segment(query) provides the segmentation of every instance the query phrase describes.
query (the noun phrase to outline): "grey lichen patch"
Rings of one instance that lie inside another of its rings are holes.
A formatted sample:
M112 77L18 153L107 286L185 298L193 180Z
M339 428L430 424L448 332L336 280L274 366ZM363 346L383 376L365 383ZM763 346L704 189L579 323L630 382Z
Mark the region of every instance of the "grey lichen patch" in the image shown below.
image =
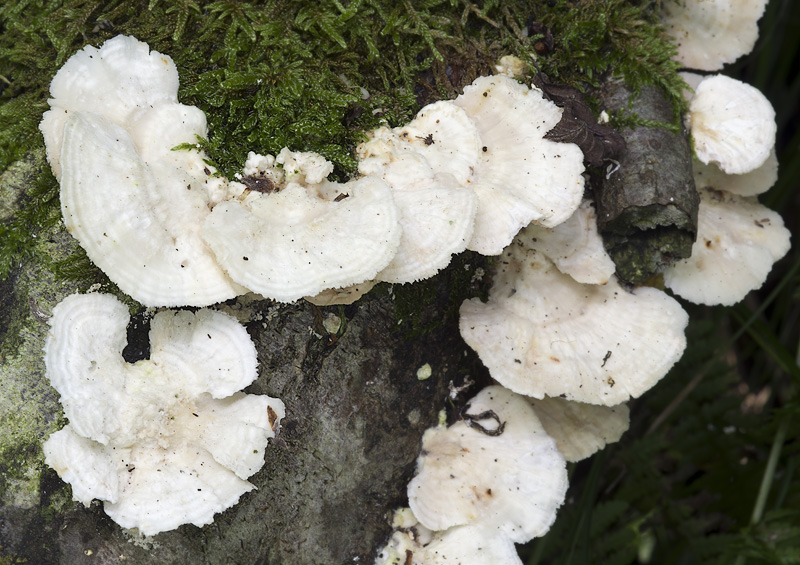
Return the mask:
M0 176L0 222L7 220L16 212L20 198L24 195L26 185L31 185L39 173L41 165L44 161L44 152L42 148L38 148L23 158L9 166Z
M56 281L50 268L51 262L69 256L77 244L57 225L53 225L39 233L33 242L31 253L25 255L20 263L15 266L13 277L2 283L2 297L3 313L0 317L0 499L5 517L14 516L14 520L20 524L42 519L37 506L45 510L40 489L44 465L40 442L63 425L63 418L56 391L52 389L46 376L42 353L48 329L47 318L53 307L65 296L77 290L71 285ZM52 517L62 510L62 503L50 513ZM4 185L5 195L13 194L13 190Z

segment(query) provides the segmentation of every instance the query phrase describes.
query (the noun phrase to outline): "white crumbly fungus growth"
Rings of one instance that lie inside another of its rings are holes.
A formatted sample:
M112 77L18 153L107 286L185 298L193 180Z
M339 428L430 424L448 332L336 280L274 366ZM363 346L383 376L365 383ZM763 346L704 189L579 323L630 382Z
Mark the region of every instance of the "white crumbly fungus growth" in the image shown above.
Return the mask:
M198 151L170 151L176 145L206 135L206 118L199 109L177 103L178 75L172 60L131 37L119 36L106 42L100 49L88 46L69 59L51 82L51 110L46 112L40 125L46 141L48 159L61 185L60 199L65 226L86 250L88 256L125 292L146 306L207 305L229 299L245 291L227 277L200 236L200 227L212 204L231 195L228 183L214 174Z
M416 375L418 380L426 380L432 376L432 369L429 363L426 363L420 367L417 371Z
M404 508L395 512L392 525L394 530L386 546L379 551L374 565L437 565L442 564L475 565L522 565L514 544L508 537L494 535L481 526L472 525L455 527L441 532L434 532L419 524L410 509Z
M530 68L528 64L523 60L513 55L504 55L494 67L495 73L499 75L504 75L513 78L517 78L524 77L529 72Z
M629 426L629 408L624 404L613 406L602 406L570 401L556 397L546 397L542 399L529 399L546 432L555 440L558 448L568 462L577 462L590 456L608 444L618 441Z
M201 526L212 522L215 514L235 504L242 494L254 488L246 479L262 467L268 439L274 437L285 409L281 400L237 392L257 378L256 351L245 329L229 316L212 310L159 312L151 321L151 358L129 365L121 355L126 343L127 308L110 294L70 295L54 309L45 349L45 362L49 379L60 395L69 424L44 442L45 461L73 486L73 498L88 506L94 498L104 501L105 512L123 528L136 528L144 535L152 535L189 523Z
M694 303L710 305L731 305L743 299L749 291L762 287L774 263L783 257L790 249L790 233L777 213L761 205L753 198L746 198L711 189L700 189L701 200L698 215L698 234L690 258L677 262L664 271L665 285L678 295Z
M764 95L754 87L723 75L715 75L700 82L690 103L686 121L691 133L693 147L698 159L704 164L714 164L727 174L743 174L760 167L767 159L775 144L777 128L774 109Z
M554 228L547 228L533 224L525 228L518 234L517 239L525 242L528 246L541 252L551 259L562 273L569 275L578 282L586 284L606 284L615 271L615 265L605 249L597 228L596 213L591 200L584 200L576 212L567 220Z
M544 135L560 121L562 110L544 98L539 89L532 89L506 76L478 77L453 103L464 109L478 129L481 142L480 160L468 185L478 194L479 203L475 229L468 248L486 255L499 255L519 230L532 222L551 228L565 221L579 206L584 189L583 154L576 145L559 143L544 139Z
M476 351L494 379L515 392L536 398L555 396L592 404L615 405L641 395L658 382L681 356L686 344L684 332L689 317L674 299L654 288L641 287L629 292L612 277L606 285L584 285L561 273L552 262L540 253L517 242L504 252L487 304L475 299L465 301L461 307L459 324L462 337Z
M419 522L431 530L440 531L457 526L469 525L478 526L490 536L503 537L515 543L523 543L546 532L555 520L556 511L563 502L567 486L567 476L564 458L557 450L554 440L546 434L533 409L525 399L499 386L490 386L470 400L461 420L449 427L438 427L427 430L424 435L416 474L408 486L409 504Z
M284 164L279 173L274 164L260 174L274 184L269 191L250 190L240 199L229 200L216 205L203 224L202 235L229 276L238 283L266 297L285 302L317 294L327 289L345 287L370 280L391 261L397 251L401 234L397 210L389 187L377 177L364 177L342 184L324 180L330 170L330 163L320 156L309 153L296 153L284 149L275 160L265 158L264 163Z
M758 37L758 21L764 12L767 0L664 0L660 3L666 32L675 39L678 49L676 60L691 69L713 71L721 69L724 64L732 62L742 56L751 52Z

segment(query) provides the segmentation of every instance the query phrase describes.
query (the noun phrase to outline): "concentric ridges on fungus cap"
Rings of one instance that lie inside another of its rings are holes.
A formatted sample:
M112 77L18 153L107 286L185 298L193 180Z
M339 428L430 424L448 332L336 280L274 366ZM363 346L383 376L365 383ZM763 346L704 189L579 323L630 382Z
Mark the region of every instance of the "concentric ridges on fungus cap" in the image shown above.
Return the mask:
M197 178L188 171L172 166L151 168L141 157L128 131L98 114L74 112L65 129L62 157L61 201L62 213L67 230L81 243L90 258L125 292L143 304L150 306L207 305L232 298L244 290L228 278L217 264L211 251L200 238L200 226L209 212L205 183L207 175Z
M44 357L48 378L53 386L60 394L65 413L78 434L105 444L109 439L109 434L116 433L120 424L115 403L119 402L124 385L126 364L122 357L122 351L127 343L126 331L129 315L127 308L112 296L100 294L68 296L57 305L49 322L51 327L45 342Z
M677 262L664 272L665 285L678 295L694 303L713 305L731 305L743 299L747 293L763 284L774 263L783 257L790 249L790 233L785 227L780 215L758 203L754 198L744 198L717 190L700 189L701 201L698 216L698 234L690 258Z
M464 250L472 234L478 199L472 191L460 188L452 176L446 173L435 176L428 185L412 191L394 191L394 201L400 211L401 238L397 253L387 267L377 274L376 280L394 283L413 282L431 277L449 264L452 255Z
M565 461L556 448L554 440L546 434L532 408L525 399L499 386L490 386L471 399L463 419L447 428L439 427L427 430L423 437L421 454L417 461L417 473L408 486L409 505L420 522L430 530L445 530L455 526L472 524L519 543L544 534L555 520L556 511L563 502L567 486Z
M482 145L480 161L469 183L480 199L474 235L468 248L489 255L500 254L520 229L533 221L547 227L554 227L567 219L579 205L583 194L583 154L576 145L555 142L544 139L544 135L560 121L562 111L550 101L545 100L538 89L530 89L506 76L479 77L453 102L465 110L478 129Z
M481 151L481 140L476 126L464 110L450 101L440 101L424 107L408 125L392 131L403 143L403 151L413 150L423 156L435 173L450 173L463 185L468 182L472 174L472 170L478 163Z
M174 375L172 385L187 395L198 395L207 391L214 398L228 397L250 384L257 378L257 365L256 350L244 327L234 319L220 312L204 309L196 312L182 311L162 311L152 319L150 333L151 350L150 359Z
M305 186L290 182L285 188L271 194L252 192L243 200L229 201L217 205L208 217L203 227L203 238L213 250L219 263L235 281L260 294L286 303L307 296L313 296L326 289L344 287L371 279L391 261L399 245L401 234L397 209L388 186L378 178L363 177L345 184L331 183Z
M52 98L48 101L52 109L45 113L40 128L45 136L48 158L56 176L60 178L60 167L59 163L63 128L72 111L81 111L98 113L124 127L132 113L164 102L177 103L177 93L179 82L177 70L170 57L156 52L150 52L148 45L132 37L120 35L105 42L99 49L88 46L71 57L56 74L50 86Z
M74 496L87 505L94 497L106 501L106 512L123 527L137 528L147 536L188 523L203 525L213 521L213 515L234 504L252 485L245 480L262 466L268 439L274 437L286 409L280 399L234 392L256 379L255 349L245 329L229 315L209 310L186 312L161 311L152 319L151 358L132 364L124 363L121 354L128 317L126 308L110 295L74 295L64 300L54 311L45 357L48 374L61 394L70 424L43 443L46 460L64 479L75 485ZM91 438L82 434L88 428Z
M218 463L233 471L242 479L248 478L263 466L264 454L269 438L274 437L278 424L285 417L285 406L275 399L261 395L251 395L238 392L225 399L212 399L209 394L200 396L197 402L198 412L209 416L201 420L196 417L192 423L198 426L196 444L206 449Z
M201 449L186 449L178 451L158 451L143 449L132 449L130 455L135 464L134 471L122 473L123 492L116 503L107 502L104 506L105 512L123 528L137 528L141 534L150 536L189 523L200 526L212 523L215 514L235 505L241 496L255 487L238 477L213 459L209 453Z
M592 201L587 198L569 219L554 228L547 228L533 224L523 228L517 236L518 241L525 241L528 246L543 253L554 262L561 272L569 275L578 282L586 284L606 284L615 271L615 265L605 249L597 228L596 214Z
M42 446L46 464L55 470L63 481L71 485L73 499L88 507L94 499L117 502L120 492L119 469L100 443L78 434L73 425L69 424L62 429L52 434Z
M764 95L754 87L723 75L717 75L703 79L699 84L691 101L686 119L690 130L694 149L698 159L705 164L712 163L728 174L743 174L758 168L767 160L775 144L777 128L774 109Z
M450 102L438 102L422 109L414 120L404 127L390 130L384 126L372 132L370 140L358 146L359 172L379 177L389 185L399 210L402 234L399 248L391 263L377 275L377 280L395 283L413 282L433 276L450 262L451 255L464 250L472 234L478 202L477 195L466 185L478 160L480 144L476 129L464 111Z
M721 69L725 63L729 63L752 51L758 36L757 22L764 12L767 0L662 0L661 5L662 14L667 33L675 39L679 50L675 59L690 69L713 71Z
M686 344L684 332L689 317L674 299L654 288L641 287L629 292L613 278L605 285L583 285L563 274L544 255L515 243L505 251L487 304L475 299L465 301L461 307L459 324L462 337L476 351L494 379L515 392L536 398L555 396L592 404L615 405L641 395L662 378L682 354Z

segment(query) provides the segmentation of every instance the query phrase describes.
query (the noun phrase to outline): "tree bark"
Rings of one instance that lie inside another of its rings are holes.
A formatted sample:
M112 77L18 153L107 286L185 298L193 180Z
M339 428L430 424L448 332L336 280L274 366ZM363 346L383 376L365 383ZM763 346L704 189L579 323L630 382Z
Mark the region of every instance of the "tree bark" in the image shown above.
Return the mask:
M275 396L285 401L287 413L280 431L267 450L265 466L249 480L258 487L204 528L187 525L145 540L136 538L113 523L96 502L89 509L71 500L71 490L43 461L41 442L64 424L58 397L46 378L41 352L48 329L46 315L64 297L80 289L57 282L51 271L52 261L69 256L78 244L58 225L39 241L35 253L16 267L2 287L0 390L0 545L5 555L37 564L119 563L123 559L136 564L233 563L294 564L370 563L388 535L390 511L404 504L406 483L412 475L422 432L437 423L439 410L445 407L451 380L457 385L483 371L478 359L460 339L455 308L447 309L452 274L462 275L466 265L462 260L428 283L433 298L427 303L414 304L426 331L413 331L412 324L398 320L398 304L407 290L381 285L352 306L319 308L303 301L288 306L244 297L219 307L243 319L259 355L259 378L245 392ZM2 177L0 210L9 215L20 204L35 179L46 166L42 155L34 155L20 162ZM131 324L128 346L125 353L129 361L147 355L147 323ZM329 333L322 322L327 317L344 325L339 332ZM433 376L419 381L416 371L429 362Z
M691 153L687 132L675 133L664 127L641 127L621 131L628 150L620 159L617 167L610 165L604 177L595 186L595 200L597 208L598 228L604 239L607 251L616 265L619 278L635 284L641 283L661 272L662 268L679 259L689 257L696 236L699 196L695 187L691 167ZM619 79L611 79L606 83L602 97L608 111L622 110L636 114L643 119L667 124L672 121L673 107L657 87L645 86L637 97Z

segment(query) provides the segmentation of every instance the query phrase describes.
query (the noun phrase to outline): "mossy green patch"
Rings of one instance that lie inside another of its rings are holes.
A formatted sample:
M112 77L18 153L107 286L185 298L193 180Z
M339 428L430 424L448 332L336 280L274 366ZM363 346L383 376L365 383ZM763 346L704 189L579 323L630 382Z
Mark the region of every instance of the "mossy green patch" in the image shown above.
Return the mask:
M678 110L682 103L677 66L669 60L674 48L660 36L653 0L567 0L506 3L490 0L481 5L464 0L372 0L270 1L260 4L231 0L162 2L158 0L128 2L121 0L66 0L57 3L10 0L0 10L0 170L44 143L36 127L47 106L48 85L61 63L86 44L98 45L119 33L133 35L175 60L181 77L180 101L200 107L208 117L209 135L203 149L226 177L238 172L250 150L274 154L284 147L321 153L335 164L334 176L341 181L355 172L354 149L365 133L384 121L394 126L409 120L424 102L455 95L462 85L491 70L490 62L508 52L528 59L533 48L526 31L528 21L543 22L555 37L553 53L536 57L535 65L553 79L590 90L609 72L620 74L635 88L646 83L662 86ZM0 279L6 278L18 257L29 250L29 243L43 224L58 217L55 179L43 171L17 219L0 223ZM69 279L87 271L62 269L62 275Z
M679 123L681 113L686 110L686 103L681 95L686 85L677 72L681 65L671 59L676 53L675 45L664 36L657 11L658 2L643 0L584 0L576 2L569 0L559 0L555 2L542 2L532 17L549 27L555 38L553 54L539 59L538 67L554 80L585 88L598 87L609 74L621 76L626 84L636 94L644 85L655 85L663 90L674 109L674 125Z

